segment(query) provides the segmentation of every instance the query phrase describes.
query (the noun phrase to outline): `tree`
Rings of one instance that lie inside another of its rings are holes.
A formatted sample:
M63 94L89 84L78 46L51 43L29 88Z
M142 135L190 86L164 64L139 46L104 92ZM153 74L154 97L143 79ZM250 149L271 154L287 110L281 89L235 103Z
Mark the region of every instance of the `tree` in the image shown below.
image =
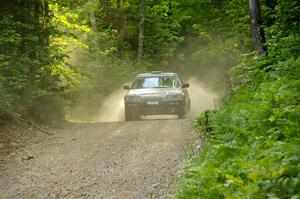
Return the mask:
M89 3L91 7L90 10L91 8L90 13L90 24L93 31L97 31L96 22L95 13L95 9L94 0L89 0L88 3Z
M265 52L265 50L266 50L264 45L265 41L265 38L263 29L261 26L261 18L260 9L259 0L249 0L250 21L251 26L252 38L255 49L256 50L261 53Z
M1 91L0 98L0 119L4 111L8 118L30 118L42 121L49 121L52 119L57 119L61 120L64 116L62 98L66 96L66 91L74 81L75 67L71 67L67 62L67 54L66 47L68 42L67 37L72 41L76 41L76 37L80 34L78 30L75 37L75 30L83 28L76 18L78 15L67 13L67 10L71 8L72 1L62 1L58 2L49 0L36 0L32 1L22 0L14 0L10 1L0 1L0 87ZM76 20L76 25L73 24Z
M140 0L140 18L139 27L138 44L138 64L141 64L142 63L143 55L143 51L144 35L144 30L145 14L145 10L144 8L145 4L144 0Z

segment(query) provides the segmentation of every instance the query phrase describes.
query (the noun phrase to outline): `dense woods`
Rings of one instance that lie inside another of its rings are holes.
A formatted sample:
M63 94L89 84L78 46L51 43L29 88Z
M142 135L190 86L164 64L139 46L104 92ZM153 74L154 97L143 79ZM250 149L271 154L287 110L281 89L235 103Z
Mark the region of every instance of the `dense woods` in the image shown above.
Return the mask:
M299 198L300 182L300 139L299 135L300 51L300 5L298 0L168 0L161 1L149 0L17 0L5 0L0 2L0 125L26 120L39 122L62 121L69 117L83 118L94 113L95 107L99 107L107 95L119 87L137 73L152 70L176 71L187 77L196 76L204 82L211 82L205 85L222 96L222 104L218 110L209 110L199 116L194 125L202 141L200 154L196 153L188 162L173 197L181 198Z
M16 1L1 1L1 89L1 122L16 121L22 118L43 122L55 120L59 121L69 117L85 118L90 115L94 114L95 107L99 107L105 97L135 74L142 71L155 70L177 71L187 76L198 74L207 79L212 79L216 77L228 83L220 84L215 83L210 87L223 95L225 85L229 85L229 76L224 75L229 68L239 62L239 55L248 51L251 47L250 31L248 21L248 10L246 2L192 1L171 0L165 1L91 1L66 1L16 0ZM223 13L228 17L223 22Z

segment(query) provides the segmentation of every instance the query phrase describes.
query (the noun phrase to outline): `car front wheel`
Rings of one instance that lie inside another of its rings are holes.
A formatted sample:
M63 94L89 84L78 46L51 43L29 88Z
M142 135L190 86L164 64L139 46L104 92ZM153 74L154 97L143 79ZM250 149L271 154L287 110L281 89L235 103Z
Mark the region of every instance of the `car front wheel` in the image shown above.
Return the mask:
M132 121L133 120L133 116L125 111L125 121Z
M186 115L185 111L183 110L179 112L178 115L179 120L180 119L184 119Z
M125 121L132 121L137 120L138 116L135 115L130 113L125 109Z

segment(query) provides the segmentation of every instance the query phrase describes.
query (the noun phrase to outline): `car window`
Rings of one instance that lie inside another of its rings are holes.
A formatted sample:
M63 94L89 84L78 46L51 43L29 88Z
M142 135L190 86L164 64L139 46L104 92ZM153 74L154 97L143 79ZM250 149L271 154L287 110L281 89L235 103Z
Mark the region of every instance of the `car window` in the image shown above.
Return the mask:
M148 77L138 77L133 83L131 88L133 89L148 88L176 88L180 87L180 85L179 81L176 77L172 76L152 76Z

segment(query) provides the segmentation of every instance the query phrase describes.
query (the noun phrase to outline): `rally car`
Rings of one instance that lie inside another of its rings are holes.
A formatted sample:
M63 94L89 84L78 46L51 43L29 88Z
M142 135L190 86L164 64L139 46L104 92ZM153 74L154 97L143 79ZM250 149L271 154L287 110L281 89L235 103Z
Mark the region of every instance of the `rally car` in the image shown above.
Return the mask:
M189 95L187 89L189 86L189 84L184 83L179 76L175 73L165 73L158 71L154 71L154 72L142 74L137 75L130 86L124 86L124 90L128 90L124 98L125 108L125 120L128 121L139 119L141 115L178 115L179 118L184 118L188 112L190 108L190 100Z

